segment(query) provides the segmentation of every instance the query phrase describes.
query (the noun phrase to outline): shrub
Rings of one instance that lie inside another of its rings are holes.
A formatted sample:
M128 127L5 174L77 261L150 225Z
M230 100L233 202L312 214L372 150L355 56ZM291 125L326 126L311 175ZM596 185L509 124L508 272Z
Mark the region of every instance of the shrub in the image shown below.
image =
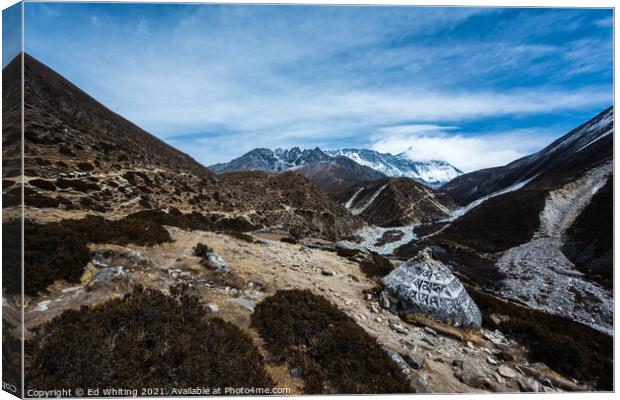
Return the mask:
M82 171L90 171L94 170L94 166L90 163L86 162L79 162L78 164L77 162L77 167Z
M42 179L33 179L29 181L30 184L38 188L45 190L51 191L55 191L56 190L56 186L53 182Z
M75 153L67 146L63 144L61 144L58 151L61 155L69 157L76 157Z
M256 226L244 218L242 217L236 217L234 218L222 218L216 221L214 228L216 230L229 232L233 231L240 232L245 232L257 230L257 226Z
M59 206L60 202L55 198L50 197L39 193L33 193L31 194L25 195L24 202L26 207L47 208L55 208Z
M437 238L458 243L477 250L488 253L503 251L529 241L539 227L540 223L539 214L544 208L547 191L543 190L526 189L492 197L450 224L447 228L437 235Z
M356 249L338 248L336 253L340 256L349 259L350 261L357 262L360 266L361 271L370 279L381 278L389 274L394 268L393 264L388 259L373 251L366 252Z
M212 252L212 249L208 246L202 243L198 243L193 249L193 254L198 257L205 258L207 257L207 253Z
M292 244L298 244L298 241L291 237L283 237L279 240L282 242Z
M258 304L252 316L252 324L261 335L270 354L279 360L287 360L291 366L300 367L305 384L305 393L313 393L365 394L382 393L408 393L414 391L408 383L407 378L374 339L349 317L324 298L313 294L308 290L291 290L279 292Z
M56 186L63 189L73 188L74 190L86 193L92 191L96 191L100 188L97 184L89 182L85 180L77 179L73 179L59 178L56 182Z
M613 337L607 335L594 329L563 317L551 315L510 302L502 300L471 285L466 285L467 291L481 310L483 318L483 325L491 329L499 329L526 346L532 359L543 362L553 369L564 375L588 383L601 390L613 390ZM498 326L488 317L492 314L497 314L509 316L509 320Z
M218 318L207 319L205 311L196 299L185 295L174 298L155 290L137 287L132 293L96 306L67 311L40 327L27 343L26 370L28 387L47 390L71 387L140 389L144 388L235 387L273 387L274 383L265 370L263 358L254 346L250 337L235 326Z
M390 273L394 269L394 265L386 258L382 256L375 252L371 252L367 257L362 259L359 263L361 271L369 278L382 278Z
M231 231L229 232L224 232L228 235L236 239L249 243L255 243L256 241L253 237L249 235L242 232Z
M131 218L125 218L115 221L110 221L98 216L88 216L80 220L71 219L45 224L40 224L27 219L24 223L25 240L24 245L24 253L25 293L32 296L45 291L50 284L59 279L74 283L78 282L86 265L90 259L90 254L87 246L88 242L124 245L131 243L144 246L166 242L172 240L165 228L153 222ZM3 277L7 280L5 287L12 293L19 293L20 284L20 261L9 259L10 270L5 268ZM19 221L12 221L3 224L3 229L12 232L19 228ZM19 252L11 257L19 257Z

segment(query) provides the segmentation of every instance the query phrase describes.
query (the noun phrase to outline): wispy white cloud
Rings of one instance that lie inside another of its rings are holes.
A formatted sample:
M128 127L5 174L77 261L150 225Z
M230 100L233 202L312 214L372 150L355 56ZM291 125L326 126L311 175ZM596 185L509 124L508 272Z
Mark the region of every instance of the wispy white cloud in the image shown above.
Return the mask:
M602 77L611 69L606 37L583 37L574 33L589 20L579 13L522 13L508 19L500 9L471 8L235 7L180 6L155 15L153 5L148 12L116 12L92 14L97 5L84 5L83 16L72 7L67 32L56 28L67 9L50 4L56 15L46 23L48 8L42 8L41 19L27 25L30 39L27 49L118 113L158 135L173 142L205 163L224 161L254 147L308 143L350 142L380 145L371 135L383 127L435 125L442 127L442 136L466 139L473 134L445 128L485 119L512 118L523 124L530 117L570 111L588 112L608 106L613 96L607 81L576 79L587 73ZM566 33L566 38L552 43L528 38L551 33ZM508 149L497 161L522 152L522 147ZM184 139L187 132L208 132L200 139ZM90 17L95 15L102 29L95 29ZM488 33L481 38L478 29ZM497 136L488 135L485 143Z
M418 159L426 159L445 160L463 171L468 172L484 168L504 165L514 160L532 153L542 148L558 135L558 131L539 129L525 129L503 132L497 132L467 136L456 131L456 127L445 127L437 125L408 125L383 128L378 130L373 136L373 149L382 152L398 153L406 149L409 156Z
M376 131L372 136L372 148L377 151L396 154L401 152L405 149L410 157L423 160L443 160L466 172L503 165L532 153L542 148L558 135L559 131L548 129L519 129L503 132L496 132L472 135L466 135L459 131L457 127L434 125L407 125L382 128Z

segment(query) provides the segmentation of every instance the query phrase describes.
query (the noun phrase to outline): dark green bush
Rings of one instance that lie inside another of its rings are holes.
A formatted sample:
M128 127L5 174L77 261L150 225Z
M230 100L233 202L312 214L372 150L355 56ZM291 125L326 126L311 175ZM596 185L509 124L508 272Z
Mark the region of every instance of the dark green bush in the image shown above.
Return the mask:
M207 319L205 311L196 299L185 295L174 298L152 289L138 288L121 299L112 300L96 306L67 311L37 329L32 339L27 342L26 363L27 387L36 389L89 388L114 388L139 389L143 388L236 387L273 387L274 383L265 370L262 356L254 346L250 337L235 326L218 318Z
M249 235L242 232L232 231L228 231L230 232L224 232L228 235L239 240L249 243L255 243L256 241L253 237Z
M366 252L356 249L337 248L337 254L340 256L348 259L359 264L361 270L367 277L372 279L377 278L381 278L389 274L394 268L393 264L388 259L373 251Z
M55 191L56 187L54 183L50 181L42 179L33 179L29 181L29 184L41 189L51 191Z
M81 171L90 171L94 170L94 166L90 163L86 162L80 162L76 164Z
M38 193L33 193L31 194L25 195L24 201L25 207L48 208L54 208L59 207L60 203L58 199L51 197Z
M375 252L370 252L370 254L365 258L359 261L360 268L363 273L369 278L382 278L390 273L394 268L393 264L386 258L382 256Z
M99 186L97 184L89 182L85 180L79 179L72 179L60 178L56 180L56 185L58 188L65 189L71 188L75 190L86 193L99 190Z
M6 179L3 179L2 182L2 188L3 190L8 188L14 185L15 183L15 181Z
M315 295L308 290L290 290L276 293L257 305L252 317L252 323L265 341L265 346L273 357L278 360L287 360L291 367L301 367L306 393L368 394L381 393L409 393L413 391L405 376L374 339L359 326L353 320L323 297Z
M294 244L298 244L298 241L291 237L286 236L281 238L280 237L280 241L285 243Z
M158 223L131 218L125 218L115 221L110 221L98 216L88 216L80 220L71 219L53 223L40 224L27 219L24 223L25 240L24 245L24 253L25 293L32 296L45 291L50 284L59 279L74 283L78 282L90 257L87 243L108 243L122 245L132 243L137 245L148 246L172 240L167 231ZM16 252L3 269L3 277L6 281L4 287L12 293L18 293L21 285L19 253ZM13 232L19 228L19 220L3 223L3 231Z
M507 301L498 300L497 297L480 290L473 286L467 285L468 292L481 310L483 318L483 325L491 329L499 329L526 346L533 361L543 362L550 367L564 375L590 384L600 390L613 390L613 337L607 335L587 326L559 316L551 315ZM510 316L509 320L498 326L488 317L492 314L496 314Z
M207 253L212 252L212 249L208 246L202 243L198 243L193 249L193 254L198 257L205 258L207 257Z

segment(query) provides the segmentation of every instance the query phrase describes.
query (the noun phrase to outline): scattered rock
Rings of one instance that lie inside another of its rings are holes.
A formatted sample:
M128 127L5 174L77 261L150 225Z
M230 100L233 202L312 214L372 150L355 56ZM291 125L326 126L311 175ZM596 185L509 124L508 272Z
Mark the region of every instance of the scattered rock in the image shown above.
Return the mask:
M296 378L297 378L301 377L303 373L303 369L300 367L294 367L289 369L289 373L291 377Z
M409 332L405 327L398 323L390 320L389 323L389 327L397 332L401 334L407 335Z
M383 347L384 350L388 355L398 366L405 375L409 374L410 372L409 364L403 358L399 353L393 350L386 347Z
M517 380L520 391L525 392L538 392L539 390L539 386L538 382L534 379L530 377L522 377Z
M41 302L37 304L37 306L35 310L41 312L48 311L48 307L51 302L50 300L44 300L46 301L41 301Z
M505 365L501 365L500 367L499 365L498 371L500 375L506 378L514 378L517 376L517 372L513 369Z
M218 305L216 304L209 304L207 307L209 311L214 313L219 312L220 309Z
M437 332L433 329L429 327L425 326L427 327L424 327L424 331L434 336L438 335L437 334Z
M333 271L325 269L322 269L321 272L322 275L327 276L333 276L336 274Z
M249 300L241 298L229 298L228 300L231 302L235 303L247 309L247 310L254 311L254 309L256 305L255 303Z
M490 385L490 381L487 376L485 371L480 367L474 363L467 360L463 364L459 372L455 376L465 384L473 387L482 389L486 388Z
M404 358L408 365L415 369L419 369L422 368L425 362L425 358L424 354L412 352L407 354Z
M97 272L93 278L93 280L98 280L103 281L108 280L125 275L126 271L124 270L123 266L110 266L106 267L100 268L99 272Z
M509 362L514 362L517 358L517 350L513 348L509 347L506 347L500 350L499 357L503 360Z
M390 301L385 291L382 291L379 296L379 302L380 306L386 309L389 309L391 304L390 305Z
M508 316L495 314L491 314L489 317L489 318L494 325L497 326L501 325L504 322L509 320L510 319Z
M379 313L379 307L375 304L371 304L370 307L370 311L373 313Z
M396 268L382 280L387 294L400 300L405 306L402 312L428 315L435 319L447 322L457 326L462 326L480 330L482 319L480 311L458 279L446 265L433 258L431 249L427 248L419 252L417 256Z
M205 265L209 267L225 273L230 272L230 269L226 263L218 253L212 252L208 252L205 262Z
M417 394L418 393L432 393L431 389L428 386L426 382L422 377L418 376L417 376L410 380L412 385L415 389Z

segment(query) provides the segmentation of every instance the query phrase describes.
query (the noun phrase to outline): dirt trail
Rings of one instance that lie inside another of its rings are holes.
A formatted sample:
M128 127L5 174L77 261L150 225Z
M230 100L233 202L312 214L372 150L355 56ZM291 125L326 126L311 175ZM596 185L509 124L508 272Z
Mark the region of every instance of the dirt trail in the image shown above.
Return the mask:
M482 390L464 384L455 375L454 360L471 360L489 377L496 376L493 391L517 391L518 387L497 375L495 363L500 363L492 343L483 339L480 345L468 344L405 322L379 306L376 295L369 294L377 284L363 275L358 265L331 252L265 239L250 243L225 234L197 231L189 232L169 227L173 242L150 247L101 245L92 246L92 250L109 249L120 252L129 250L142 255L147 261L143 267L137 267L126 264L125 275L104 279L97 276L98 270L89 262L81 285L69 285L59 282L51 288L52 292L26 304L26 326L30 329L52 318L67 309L99 303L126 293L135 283L167 292L170 286L183 282L190 286L193 293L216 315L238 326L250 334L258 348L266 355L262 340L250 326L250 318L255 304L280 289L307 289L326 298L354 319L382 345L401 353L417 352L424 356L425 364L421 369L411 371L412 377L419 377L434 393L477 392ZM207 244L224 259L232 271L227 274L207 270L193 254L193 248L198 242ZM290 387L294 393L301 393L302 381L290 376L287 366L268 361L268 370L278 385ZM395 330L394 325L399 325L402 329Z

